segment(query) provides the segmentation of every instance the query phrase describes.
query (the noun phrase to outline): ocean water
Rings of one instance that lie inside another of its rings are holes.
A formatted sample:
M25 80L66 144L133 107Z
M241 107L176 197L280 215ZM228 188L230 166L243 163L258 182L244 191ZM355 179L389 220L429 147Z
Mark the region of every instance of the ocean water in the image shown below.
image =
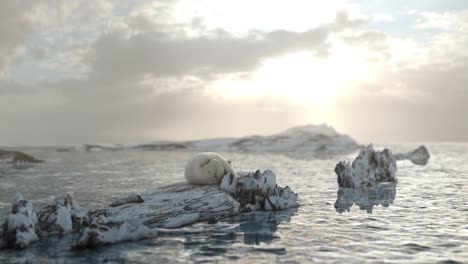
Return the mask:
M213 224L201 223L164 233L157 238L102 247L93 250L69 251L74 235L54 236L42 239L25 250L0 250L0 263L188 263L192 262L287 263L457 263L468 263L468 144L427 144L431 157L428 166L417 166L405 161L398 164L398 184L383 184L375 188L362 190L338 190L333 168L340 159L351 159L357 154L325 160L304 160L292 159L282 155L238 153L221 153L232 161L236 170L247 171L270 168L277 174L277 181L281 186L289 185L299 196L300 208L276 212L257 212L241 215ZM178 151L153 151L131 150L91 152L56 152L54 148L19 148L47 162L29 167L16 168L0 166L0 219L4 219L10 211L12 196L19 191L38 208L47 202L50 196L67 192L74 192L76 200L87 209L107 206L112 199L166 184L184 181L183 174L185 163L194 153ZM411 144L389 145L393 152L410 150L418 146Z

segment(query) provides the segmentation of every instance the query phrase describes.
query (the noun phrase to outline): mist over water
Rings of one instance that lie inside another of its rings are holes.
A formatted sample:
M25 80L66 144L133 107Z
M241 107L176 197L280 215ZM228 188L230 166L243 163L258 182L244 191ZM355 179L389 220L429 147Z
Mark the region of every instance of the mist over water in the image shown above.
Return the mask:
M410 262L428 263L453 261L464 262L468 260L468 199L466 195L468 180L468 144L427 144L431 157L427 166L416 166L407 161L398 163L397 184L376 188L357 193L340 194L333 169L338 160L354 158L355 154L344 157L336 157L329 159L299 160L278 154L220 153L231 161L237 171L250 171L269 168L276 172L278 183L283 186L288 185L299 194L300 208L276 212L259 212L244 214L212 224L202 223L162 233L157 238L136 242L119 244L81 252L73 252L69 250L74 235L45 237L24 251L5 250L0 253L0 263L81 263L85 262L138 263L170 262L178 263L210 261L289 262L298 263L315 262L346 263L385 262L403 263ZM87 209L107 206L113 198L126 196L131 192L137 192L171 183L184 181L183 172L186 161L195 153L183 151L154 151L132 150L89 152L57 152L52 148L21 148L26 152L47 162L29 167L13 168L5 165L0 168L0 216L3 220L9 212L14 192L20 192L38 208L47 202L51 195L74 191L76 200ZM414 149L418 145L388 145L394 153ZM335 210L335 204L339 197L343 210Z

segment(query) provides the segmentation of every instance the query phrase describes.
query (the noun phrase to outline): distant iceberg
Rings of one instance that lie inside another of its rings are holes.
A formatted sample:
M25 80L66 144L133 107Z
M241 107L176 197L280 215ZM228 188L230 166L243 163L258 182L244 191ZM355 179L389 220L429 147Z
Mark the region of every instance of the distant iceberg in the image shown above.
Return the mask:
M25 153L17 151L0 150L0 163L17 164L24 164L39 163L43 162L43 161L29 155Z
M225 145L219 145L218 147L227 151L280 153L295 158L307 159L312 158L325 158L338 155L347 155L359 149L360 145L349 136L337 133L333 127L324 124L320 125L309 125L294 127L288 129L282 133L266 136L261 136L257 135L244 137L234 140ZM207 140L197 142L193 144L196 147L201 148L211 141Z
M415 150L404 153L395 154L395 157L397 161L404 160L408 160L412 162L414 164L423 166L427 164L429 159L430 159L430 155L429 152L425 146L421 146L416 149Z
M238 138L221 138L179 142L171 141L163 141L140 144L123 146L125 145L88 144L77 147L78 150L85 151L94 151L107 150L111 151L127 149L152 150L156 151L175 150L183 150L203 152L208 151L242 152L259 153L275 153L287 155L292 158L303 159L327 158L339 155L348 155L362 148L356 141L349 136L338 133L333 127L325 124L317 125L312 124L290 128L281 133L263 136L261 135L255 135ZM59 151L63 151L62 147Z

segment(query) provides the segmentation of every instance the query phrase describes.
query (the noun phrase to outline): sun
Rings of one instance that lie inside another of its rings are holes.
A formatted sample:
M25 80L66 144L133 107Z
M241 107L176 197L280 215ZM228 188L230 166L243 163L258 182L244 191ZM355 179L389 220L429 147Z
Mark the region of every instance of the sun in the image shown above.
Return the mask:
M255 73L251 75L246 79L239 78L238 76L226 78L217 82L216 85L225 94L230 97L261 97L265 96L285 98L296 103L305 104L313 108L324 109L341 94L353 81L365 79L368 75L369 69L359 53L346 46L335 45L330 51L330 55L321 57L311 52L299 52L275 58L265 59Z
M325 104L338 93L338 84L333 72L330 68L329 62L324 59L320 59L316 58L310 54L305 52L293 54L279 58L266 60L257 72L255 81L264 92L273 94L279 96L286 97L297 102L308 103L317 106L321 106Z

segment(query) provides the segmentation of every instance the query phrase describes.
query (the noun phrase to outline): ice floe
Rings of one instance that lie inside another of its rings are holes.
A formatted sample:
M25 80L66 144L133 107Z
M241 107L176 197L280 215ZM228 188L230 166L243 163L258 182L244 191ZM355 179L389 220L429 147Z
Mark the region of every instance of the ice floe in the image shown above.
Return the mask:
M14 200L12 212L5 222L0 232L0 248L11 247L24 248L41 237L56 234L79 232L71 249L82 249L128 241L138 240L157 236L158 229L178 228L198 222L213 222L253 210L259 210L272 211L298 207L297 196L289 187L280 187L276 181L276 175L270 170L266 170L262 173L258 171L249 173L241 173L238 178L228 172L219 185L193 185L186 183L181 183L164 186L138 194L131 193L128 197L115 200L110 207L91 210L81 207L70 193L55 197L51 203L40 209L37 214L33 210L32 203L23 199L19 193Z

